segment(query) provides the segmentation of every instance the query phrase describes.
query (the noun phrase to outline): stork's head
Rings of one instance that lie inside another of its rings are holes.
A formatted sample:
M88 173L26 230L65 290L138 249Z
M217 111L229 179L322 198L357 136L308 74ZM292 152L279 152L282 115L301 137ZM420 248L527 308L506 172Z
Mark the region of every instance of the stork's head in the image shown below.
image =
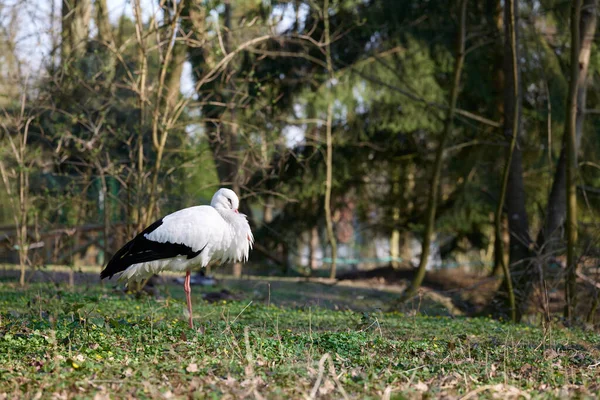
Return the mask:
M239 200L235 192L229 189L225 188L220 188L213 196L211 202L211 206L217 209L231 210L237 213L239 206Z

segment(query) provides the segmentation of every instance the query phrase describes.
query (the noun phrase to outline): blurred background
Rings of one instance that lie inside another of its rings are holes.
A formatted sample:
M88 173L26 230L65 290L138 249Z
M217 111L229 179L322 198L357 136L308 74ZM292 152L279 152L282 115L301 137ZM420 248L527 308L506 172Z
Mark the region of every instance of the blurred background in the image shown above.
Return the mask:
M35 272L66 265L71 285L78 270L98 271L125 242L159 217L184 207L208 203L218 187L232 187L242 198L241 211L248 215L257 242L248 264L226 266L215 271L221 274L376 279L385 284L419 286L417 270L426 273L424 283L436 288L454 276L465 286L485 284L485 305L499 311L504 300L503 265L510 269L519 307L533 304L548 314L550 302L562 308L568 253L576 262L584 315L596 313L600 286L597 253L600 182L600 60L596 30L597 0L585 0L578 18L580 30L573 36L571 3L554 0L506 2L498 0L447 1L407 0L270 1L266 0L0 0L0 168L0 261L6 274L27 284ZM577 242L566 239L567 188L574 188L577 212L573 217ZM577 181L566 181L571 159ZM577 98L576 114L570 114L572 99ZM573 154L564 143L574 137Z

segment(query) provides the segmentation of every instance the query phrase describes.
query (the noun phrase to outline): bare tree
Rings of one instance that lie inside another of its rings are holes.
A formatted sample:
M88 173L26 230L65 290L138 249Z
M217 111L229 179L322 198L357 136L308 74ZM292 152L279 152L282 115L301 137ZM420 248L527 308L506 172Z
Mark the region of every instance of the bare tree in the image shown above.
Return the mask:
M422 249L418 268L411 284L402 295L401 299L406 300L415 295L417 291L420 287L425 276L430 250L431 242L435 227L435 219L437 207L437 199L439 190L445 143L451 134L458 96L460 89L461 76L465 57L467 0L461 0L459 7L459 28L457 34L457 40L456 55L454 69L454 76L450 90L449 99L449 108L448 108L443 132L441 133L436 151L431 181L426 214L426 226L423 235Z
M516 11L518 7L515 0L508 0L505 5L505 47L510 54L504 54L509 61L505 61L505 72L508 82L512 83L512 87L506 86L505 91L505 109L507 113L505 121L505 131L511 133L509 147L507 151L506 162L504 167L494 223L495 229L495 259L501 266L504 273L504 283L506 288L511 319L514 323L517 319L515 298L510 270L504 259L502 227L502 218L515 152L520 124L519 74L519 65L517 53L517 44ZM515 175L520 171L513 171L513 182L515 182Z
M487 14L489 24L495 27L495 31L500 39L496 41L493 47L494 92L494 117L501 120L504 116L504 109L505 73L503 62L504 54L504 44L502 41L504 26L504 19L503 6L501 0L494 0ZM494 263L491 276L499 276L505 273L504 267L508 265L507 253L504 250L505 238L507 233L505 228L507 220L504 217L504 200L501 204L497 203L501 213L499 217L497 209L494 215L494 234L493 251ZM498 224L500 224L500 228L498 232Z
M177 40L176 36L179 24L179 18L185 4L183 0L178 2L169 2L173 7L172 11L165 9L167 31L164 35L168 44L164 52L159 54L161 60L161 64L152 115L152 141L155 153L155 163L149 193L147 212L144 225L148 225L156 217L157 209L156 199L158 187L158 181L160 174L165 150L171 127L167 122L174 110L173 108L175 96L179 89L184 53L180 47L177 52L174 51ZM159 30L153 18L155 29ZM166 87L168 83L173 87Z
M20 269L20 277L19 281L21 286L25 286L25 279L26 267L29 262L28 255L29 242L28 237L28 217L30 210L30 171L36 159L28 145L30 127L34 117L27 115L26 104L26 96L23 94L20 111L17 115L12 117L9 113L5 111L5 119L1 123L8 146L7 152L12 159L13 165L6 165L4 155L0 160L0 173L11 206L17 235L15 244L18 250Z
M567 203L566 211L567 255L567 275L565 285L565 292L566 304L564 316L570 323L573 319L573 313L576 303L577 260L576 255L577 233L577 195L576 191L577 149L576 129L578 105L578 85L580 77L579 53L580 39L580 19L582 0L573 0L571 8L571 58L569 90L567 113L567 128L565 133L567 177L566 181Z
M333 108L333 99L330 99L327 107L326 132L326 170L325 193L324 206L326 221L327 238L331 249L331 254L330 279L336 279L337 247L337 241L333 229L331 202L333 163L333 143L332 130ZM329 83L333 85L334 72L333 71L333 65L331 57L331 41L329 17L329 0L325 0L323 8L324 28L324 34L326 59Z
M543 246L544 253L552 254L559 248L562 240L562 231L567 209L566 185L567 175L567 145L566 141L567 135L565 134L559 158L557 163L551 190L549 195L543 228L540 232L537 241L539 246ZM577 112L575 126L575 153L577 153L583 133L588 82L588 72L592 45L596 29L598 0L584 0L581 12L579 31L578 73L577 82Z
M518 321L522 316L534 285L533 269L531 267L531 239L529 233L529 226L528 217L525 206L525 190L523 180L523 165L522 154L519 144L519 139L521 135L521 118L522 98L519 47L519 9L518 0L509 0L504 3L504 74L506 82L504 89L504 135L510 144L507 150L507 159L503 176L502 188L506 186L504 197L506 201L498 202L498 209L505 208L508 218L510 275L504 267L505 276L502 284L497 294L490 305L494 314L503 313L508 309L512 319L514 309L514 320ZM500 215L496 214L496 241L495 250L501 253L494 257L499 261L503 256L501 237L498 227ZM511 293L514 293L515 300L511 300ZM503 306L497 307L498 302Z
M136 221L136 232L140 232L143 228L146 222L150 219L147 214L142 205L144 189L145 171L144 142L144 133L146 121L146 112L147 94L146 81L148 73L147 44L147 39L144 33L144 26L142 17L140 0L134 0L132 5L135 21L135 36L137 41L138 51L138 76L135 84L138 97L139 117L139 124L137 138L137 161L136 165L135 206L134 211L136 214L134 218Z

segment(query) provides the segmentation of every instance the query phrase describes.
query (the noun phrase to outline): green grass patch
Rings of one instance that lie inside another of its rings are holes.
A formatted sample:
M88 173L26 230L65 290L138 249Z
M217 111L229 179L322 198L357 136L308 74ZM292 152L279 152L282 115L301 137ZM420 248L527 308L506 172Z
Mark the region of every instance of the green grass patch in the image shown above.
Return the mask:
M431 396L517 396L521 394L545 397L558 397L566 395L592 396L600 390L600 337L592 332L558 329L541 330L530 326L506 324L492 320L408 315L375 311L333 310L306 304L279 306L272 299L211 303L200 300L195 286L194 309L197 329L191 331L187 325L183 292L179 286L169 286L169 296L158 299L128 295L106 286L93 285L72 290L46 284L33 284L25 290L0 282L0 399L4 392L9 398L59 395L67 397L88 398L104 394L120 398L131 396L139 398L232 398L304 398L315 394L319 398L419 398L425 393ZM327 289L334 298L337 287Z

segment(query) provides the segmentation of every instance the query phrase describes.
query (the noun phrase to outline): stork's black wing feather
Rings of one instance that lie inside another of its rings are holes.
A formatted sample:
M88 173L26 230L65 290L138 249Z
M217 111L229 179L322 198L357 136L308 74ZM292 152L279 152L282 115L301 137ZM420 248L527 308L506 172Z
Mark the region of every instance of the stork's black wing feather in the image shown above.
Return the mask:
M189 259L193 258L200 254L204 248L194 252L191 247L180 243L163 243L150 240L144 236L150 233L163 224L163 220L160 219L149 226L119 250L111 259L100 275L101 279L108 277L109 279L114 275L125 270L130 266L134 264L176 257L177 256L185 256Z

